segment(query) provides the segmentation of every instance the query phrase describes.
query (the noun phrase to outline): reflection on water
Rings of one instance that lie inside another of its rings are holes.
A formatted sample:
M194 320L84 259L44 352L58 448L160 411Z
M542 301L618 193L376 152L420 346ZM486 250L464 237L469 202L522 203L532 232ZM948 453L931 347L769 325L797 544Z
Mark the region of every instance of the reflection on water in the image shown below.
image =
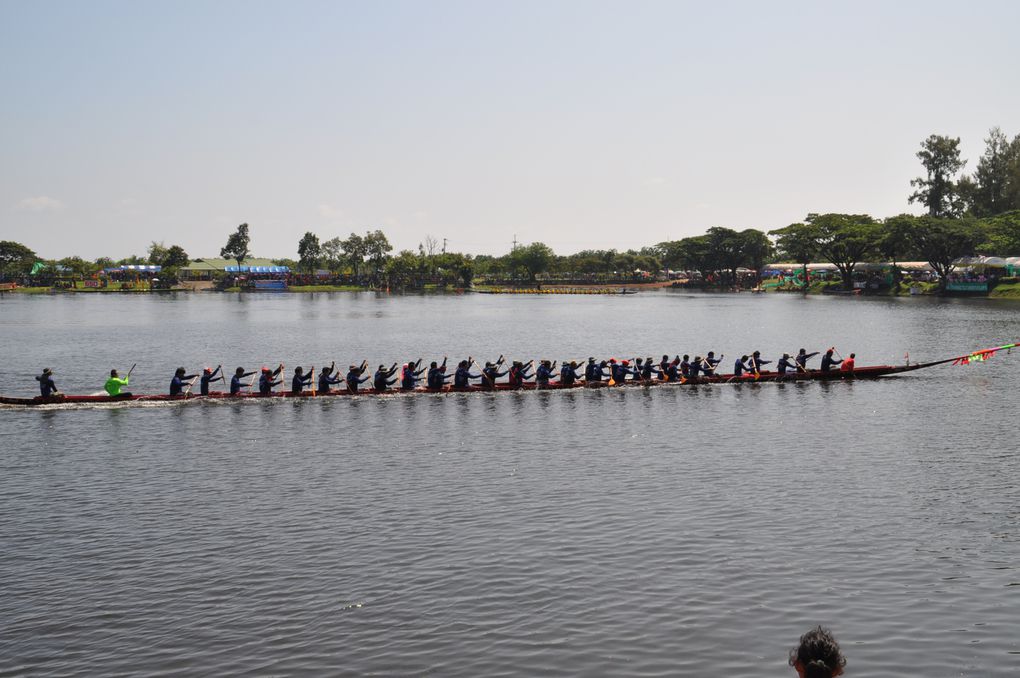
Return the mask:
M812 624L830 624L845 647L852 675L1016 675L1018 462L1011 410L1020 357L1001 355L984 365L936 368L895 379L861 383L753 384L676 388L327 399L309 402L199 403L85 410L0 411L4 456L0 484L1 671L94 675L98 673L548 675L789 675L784 653ZM306 363L466 355L531 357L720 351L732 354L835 345L866 363L942 357L1020 337L1017 306L958 302L652 294L624 298L398 297L366 295L256 296L0 299L8 368L0 392L31 392L22 375L53 365L65 391L94 391L108 367L139 362L136 391L163 389L176 365Z

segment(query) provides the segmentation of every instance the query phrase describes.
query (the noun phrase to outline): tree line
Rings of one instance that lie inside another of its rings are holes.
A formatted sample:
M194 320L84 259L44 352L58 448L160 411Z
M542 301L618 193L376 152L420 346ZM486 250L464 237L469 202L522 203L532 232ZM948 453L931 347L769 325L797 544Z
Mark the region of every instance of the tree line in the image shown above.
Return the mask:
M1011 139L996 126L985 140L985 150L972 174L961 174L967 162L961 158L960 139L931 134L916 153L925 173L910 182L913 189L907 201L925 206L924 216L903 214L879 220L867 214L809 213L802 221L769 231L712 227L703 234L624 251L592 249L561 256L541 241L517 247L502 256L474 255L448 251L429 235L416 248L396 252L381 229L322 240L313 231L306 232L297 243L297 259L273 259L299 273L311 274L320 270L348 277L354 284L420 287L427 283L470 285L475 278L534 282L542 275L630 280L640 271L657 272L666 269L700 272L703 281L723 287L736 285L741 267L759 274L766 264L779 259L804 265L821 260L835 265L849 290L857 264L869 261L927 261L939 275L943 290L958 258L980 252L1006 256L1020 254L1020 134ZM163 266L167 276L190 262L182 246L152 242L146 255L114 260L103 257L90 262L73 256L50 262L83 277L117 264L154 264ZM39 259L29 247L12 241L0 241L0 275L26 274ZM219 256L241 263L251 256L249 227L246 222L231 233Z

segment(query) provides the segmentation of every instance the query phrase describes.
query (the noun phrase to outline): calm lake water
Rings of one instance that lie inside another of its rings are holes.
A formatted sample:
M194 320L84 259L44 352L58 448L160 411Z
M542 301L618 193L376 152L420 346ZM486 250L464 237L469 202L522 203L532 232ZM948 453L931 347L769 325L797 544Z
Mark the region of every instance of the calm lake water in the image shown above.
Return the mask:
M501 676L790 676L785 656L800 634L818 623L831 626L849 658L848 676L1003 676L1020 674L1020 457L1016 424L1020 356L1001 354L985 365L935 368L877 382L735 385L599 391L401 396L297 402L200 403L0 413L0 674L382 675ZM362 295L0 296L0 330L5 364L0 393L34 395L33 375L50 365L65 392L96 392L110 369L137 366L130 390L162 393L175 367L339 364L464 357L572 358L722 351L728 358L760 348L767 358L802 347L856 351L858 365L935 359L1020 339L1020 305L1000 302L658 293L622 297L381 296Z

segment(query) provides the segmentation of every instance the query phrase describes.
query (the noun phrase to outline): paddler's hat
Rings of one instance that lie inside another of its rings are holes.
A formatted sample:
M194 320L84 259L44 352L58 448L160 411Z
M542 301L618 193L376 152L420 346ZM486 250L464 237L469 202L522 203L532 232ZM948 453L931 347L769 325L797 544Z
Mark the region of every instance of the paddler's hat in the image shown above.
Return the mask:
M577 362L575 361L570 361L570 365L572 368L577 367Z
M627 366L629 366L630 362L629 360L623 360L622 363L622 365Z
M45 375L52 375L53 373L51 369L49 368L44 368L42 372L44 376Z
M263 366L261 369L261 372L265 373L270 371L268 367Z
M205 367L203 370L204 373L208 373L207 374L212 372L212 368L209 367Z
M783 353L782 358L787 359L791 356L787 353Z
M589 357L588 360L588 362L594 362L595 360L595 358L593 357Z

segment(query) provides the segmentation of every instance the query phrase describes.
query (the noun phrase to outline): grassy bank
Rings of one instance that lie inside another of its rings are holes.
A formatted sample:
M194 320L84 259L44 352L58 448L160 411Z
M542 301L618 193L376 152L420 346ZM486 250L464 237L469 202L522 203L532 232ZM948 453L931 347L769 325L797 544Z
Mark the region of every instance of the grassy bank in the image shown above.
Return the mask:
M1005 298L1020 299L1020 282L1014 283L1005 283L997 285L994 289L989 292L988 296L991 298Z

